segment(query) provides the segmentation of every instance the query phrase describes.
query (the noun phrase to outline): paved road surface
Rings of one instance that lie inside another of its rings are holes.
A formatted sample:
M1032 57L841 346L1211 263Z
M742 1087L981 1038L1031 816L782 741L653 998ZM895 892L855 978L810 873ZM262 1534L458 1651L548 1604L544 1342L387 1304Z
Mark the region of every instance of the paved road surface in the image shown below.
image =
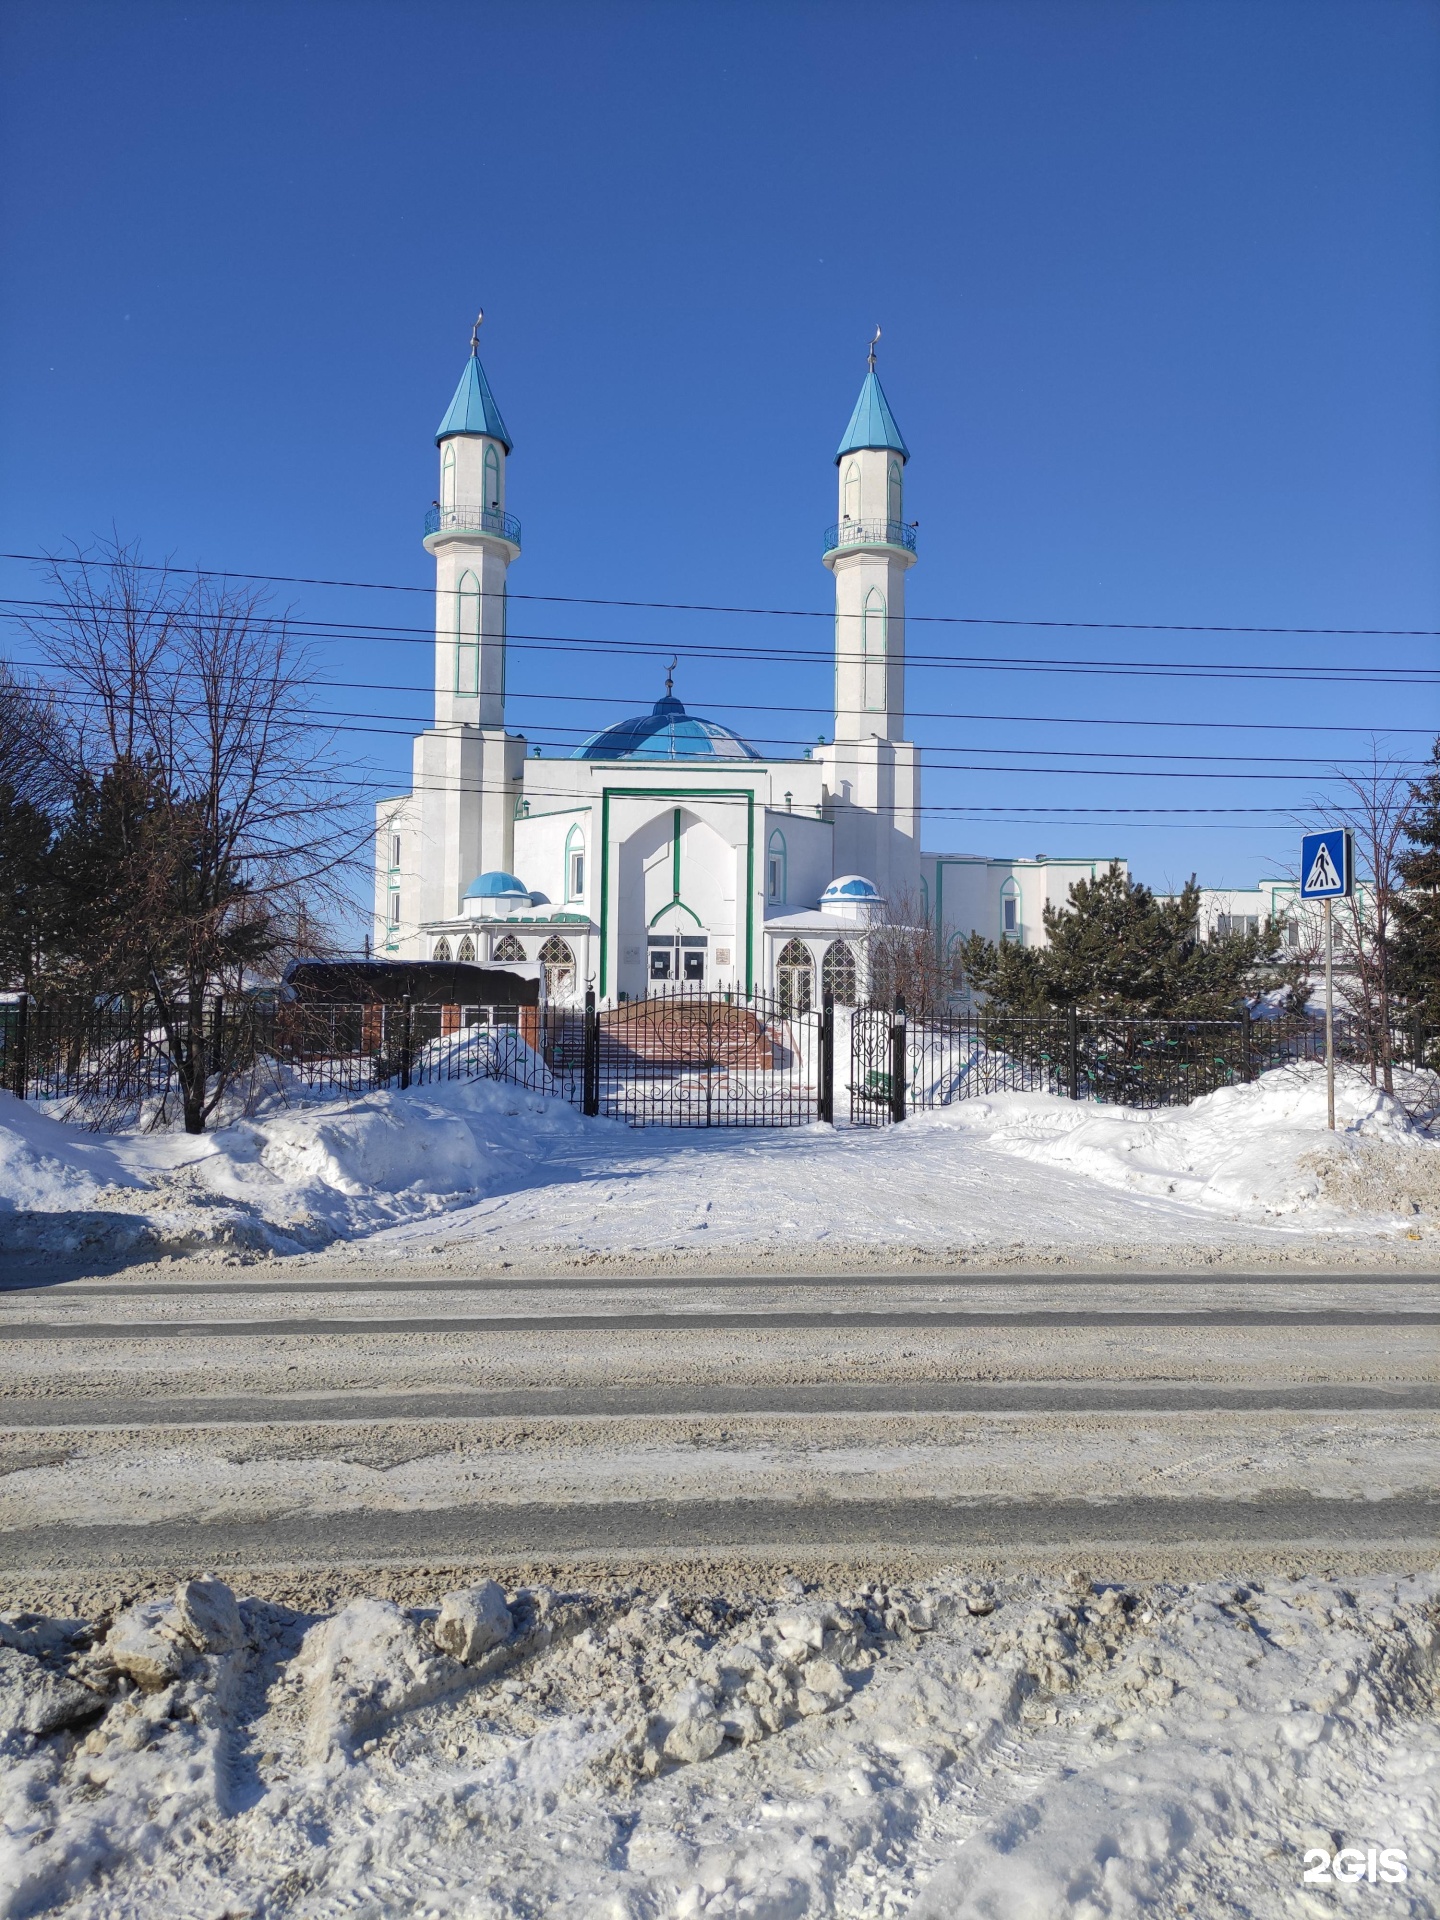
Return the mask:
M53 1570L546 1556L576 1553L845 1547L962 1549L1195 1547L1339 1552L1402 1551L1430 1561L1440 1539L1440 1280L1412 1274L966 1274L954 1274L440 1279L135 1281L4 1288L0 1301L0 1571ZM888 1443L885 1420L912 1421L943 1497L850 1498L838 1467L820 1465L797 1497L734 1497L756 1444L735 1422L786 1419L787 1448L822 1462ZM675 1419L689 1420L687 1459L716 1462L715 1499L586 1498L603 1445L673 1453ZM544 1422L548 1466L574 1458L574 1487L554 1500L491 1500L481 1469L534 1421ZM427 1445L462 1451L473 1442L480 1491L472 1505L407 1506L385 1484ZM1090 1448L1122 1495L1105 1501L1057 1496L1065 1454ZM90 1475L128 1490L96 1525L67 1522L64 1490ZM988 1471L1007 1447L1056 1464L1002 1500L984 1494ZM302 1492L344 1458L351 1427L377 1495ZM1224 1497L1190 1497L1221 1441L1242 1465ZM1123 1497L1160 1456L1176 1462L1172 1497ZM1326 1447L1351 1475L1344 1499L1325 1495ZM274 1511L253 1511L269 1448L274 1461ZM194 1509L175 1517L174 1485L196 1468ZM147 1472L171 1502L147 1509ZM1309 1483L1297 1490L1295 1462L1318 1461ZM243 1470L248 1506L224 1491Z

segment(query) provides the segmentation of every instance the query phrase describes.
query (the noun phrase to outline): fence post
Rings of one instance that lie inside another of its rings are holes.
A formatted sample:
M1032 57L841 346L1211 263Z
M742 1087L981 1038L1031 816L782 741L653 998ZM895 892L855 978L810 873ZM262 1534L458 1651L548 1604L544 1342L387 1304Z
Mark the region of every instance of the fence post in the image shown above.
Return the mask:
M412 1006L410 994L402 997L401 1043L399 1064L401 1090L408 1090L411 1084L412 1048L413 1029L412 1024Z
M1247 1084L1252 1080L1252 1015L1248 1003L1242 1005L1241 1014L1241 1069L1243 1082Z
M1078 1101L1080 1097L1079 1082L1079 1052L1078 1015L1075 1006L1070 1006L1067 1016L1067 1066L1068 1094L1072 1101Z
M907 1029L903 996L896 995L890 1035L891 1045L890 1079L891 1117L893 1122L903 1122L906 1116Z
M817 1119L833 1126L834 1119L834 995L827 991L823 996L819 1036Z
M582 1062L582 1114L593 1117L599 1114L599 1020L594 989L587 989L584 1008Z
M212 1022L208 1069L210 1076L218 1075L222 1072L223 1062L223 1026L225 1001L224 994L216 995L212 1008Z
M28 1060L27 1056L29 999L28 993L22 992L13 1004L15 1016L12 1036L14 1048L12 1090L17 1098L25 1100L28 1077Z

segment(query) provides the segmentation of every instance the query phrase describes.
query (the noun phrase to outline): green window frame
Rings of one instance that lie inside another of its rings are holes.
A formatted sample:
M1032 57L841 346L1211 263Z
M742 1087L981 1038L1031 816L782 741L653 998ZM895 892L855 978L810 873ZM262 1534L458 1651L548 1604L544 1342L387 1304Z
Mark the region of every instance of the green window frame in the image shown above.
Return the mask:
M564 853L564 897L567 904L583 900L585 889L585 837L583 829L577 824L572 826L567 834Z
M901 523L903 507L903 485L900 461L892 460L889 465L887 480L887 514L890 522Z
M845 471L842 490L842 517L847 520L858 521L861 516L861 477L858 461L851 460Z
M768 901L783 905L788 900L788 850L783 832L777 828L771 832L767 844L766 883L766 897Z
M500 504L500 471L498 454L494 446L487 444L484 455L483 470L484 481L482 505L487 509L499 510Z
M456 504L456 462L453 442L448 441L443 445L440 504L443 509L453 509Z

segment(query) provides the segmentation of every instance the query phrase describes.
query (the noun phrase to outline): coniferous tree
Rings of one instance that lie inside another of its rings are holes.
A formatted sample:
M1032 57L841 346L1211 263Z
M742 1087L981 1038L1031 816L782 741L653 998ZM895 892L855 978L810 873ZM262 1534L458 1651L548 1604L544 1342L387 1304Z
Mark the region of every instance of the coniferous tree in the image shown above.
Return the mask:
M254 593L223 579L179 577L143 563L134 549L114 544L49 565L52 604L30 624L57 676L61 712L69 706L84 754L52 860L59 894L45 965L57 980L84 993L142 996L164 1036L188 1131L201 1132L223 1092L228 1070L206 1019L216 997L244 989L250 970L281 965L298 910L343 900L345 878L368 849L373 828L359 813L359 784L352 784L306 711L310 664L287 627Z
M1394 949L1397 984L1410 1012L1426 1026L1440 1026L1440 742L1438 738L1432 751L1432 771L1411 787L1412 804L1405 821L1408 846L1396 863L1405 890L1396 895L1393 908L1396 927Z
M0 988L34 992L53 908L53 878L48 857L55 831L48 813L18 793L12 783L0 783Z
M1102 875L1074 883L1064 909L1047 904L1043 916L1048 945L1033 948L973 935L959 949L967 980L999 1011L1028 1015L1068 1009L1126 1017L1229 1019L1263 981L1270 985L1280 949L1280 928L1273 920L1255 933L1202 942L1196 931L1201 897L1193 876L1178 896L1161 900L1114 862Z

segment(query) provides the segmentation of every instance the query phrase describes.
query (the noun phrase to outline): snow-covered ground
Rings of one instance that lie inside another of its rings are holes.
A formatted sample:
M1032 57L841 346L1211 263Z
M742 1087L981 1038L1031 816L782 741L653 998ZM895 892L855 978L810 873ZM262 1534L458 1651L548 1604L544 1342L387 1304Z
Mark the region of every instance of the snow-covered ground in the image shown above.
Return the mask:
M601 1916L987 1920L1105 1920L1141 1915L1436 1914L1440 1738L1435 1716L1440 1579L1296 1580L1125 1588L1073 1574L1066 1581L942 1579L919 1589L806 1590L793 1580L772 1597L474 1590L410 1612L372 1597L318 1619L202 1581L93 1624L14 1615L0 1626L0 1915L62 1914L85 1920L236 1920L264 1916Z
M479 1080L348 1099L297 1097L196 1139L176 1132L92 1134L0 1093L0 1245L65 1255L93 1246L115 1255L232 1247L285 1254L356 1240L392 1260L453 1244L496 1264L519 1253L904 1248L938 1251L1033 1244L1283 1243L1298 1235L1428 1237L1440 1218L1440 1143L1412 1125L1403 1108L1352 1071L1340 1075L1337 1135L1326 1133L1323 1070L1299 1065L1211 1095L1186 1108L1141 1112L1028 1093L981 1096L878 1130L813 1126L786 1132L631 1130L501 1082Z

